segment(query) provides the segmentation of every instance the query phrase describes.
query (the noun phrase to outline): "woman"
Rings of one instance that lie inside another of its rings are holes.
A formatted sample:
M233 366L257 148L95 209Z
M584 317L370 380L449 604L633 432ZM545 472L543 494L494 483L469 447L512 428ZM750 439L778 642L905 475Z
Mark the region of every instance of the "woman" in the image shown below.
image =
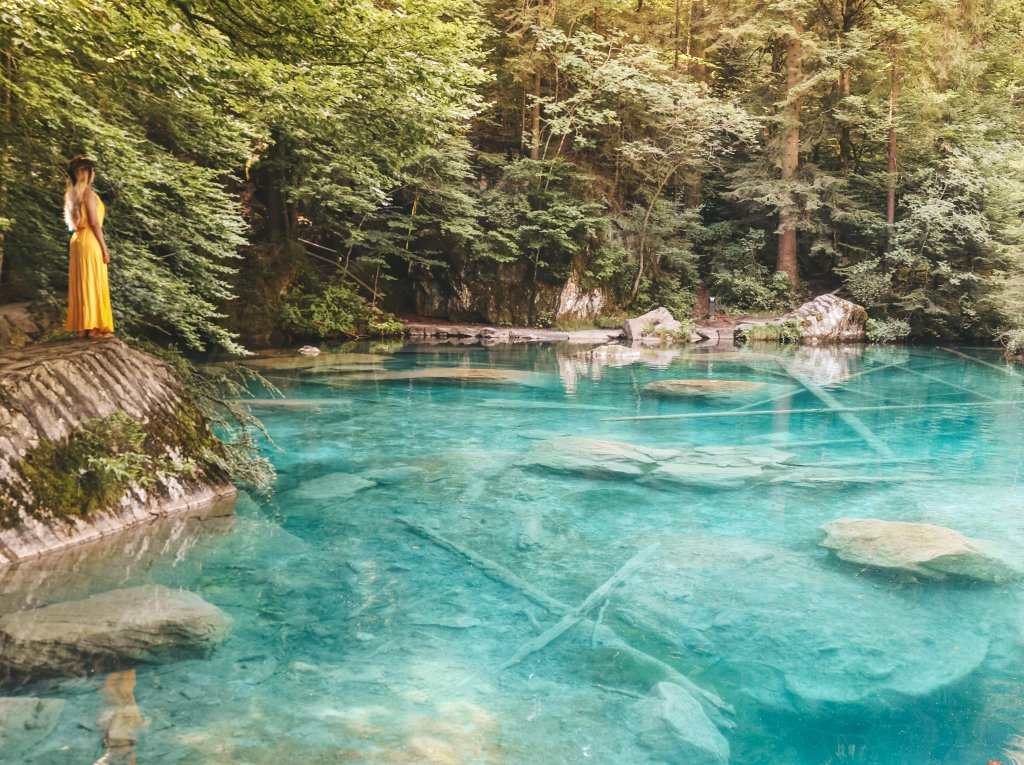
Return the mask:
M109 295L108 274L109 254L102 232L105 207L91 187L96 174L94 163L86 157L79 156L71 160L67 169L68 178L65 199L65 220L72 233L70 244L68 311L65 330L75 332L78 337L110 337L113 333L113 320Z

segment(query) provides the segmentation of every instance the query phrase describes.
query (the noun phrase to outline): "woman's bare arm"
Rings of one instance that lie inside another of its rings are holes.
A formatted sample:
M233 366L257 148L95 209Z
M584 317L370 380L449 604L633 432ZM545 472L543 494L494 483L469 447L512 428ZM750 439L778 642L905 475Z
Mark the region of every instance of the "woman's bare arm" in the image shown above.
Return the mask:
M109 264L110 261L109 254L103 235L101 226L98 215L98 204L96 195L91 191L84 196L83 203L87 217L87 221L89 226L93 232L100 245L103 256L103 262Z

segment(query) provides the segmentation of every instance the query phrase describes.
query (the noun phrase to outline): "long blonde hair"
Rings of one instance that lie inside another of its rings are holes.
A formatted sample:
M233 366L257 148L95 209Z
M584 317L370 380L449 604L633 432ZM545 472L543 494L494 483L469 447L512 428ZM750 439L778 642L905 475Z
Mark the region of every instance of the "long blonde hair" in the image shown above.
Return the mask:
M75 231L81 225L83 214L83 202L86 194L90 189L95 174L93 162L84 156L78 156L70 161L67 170L67 180L64 204L64 217L69 230Z

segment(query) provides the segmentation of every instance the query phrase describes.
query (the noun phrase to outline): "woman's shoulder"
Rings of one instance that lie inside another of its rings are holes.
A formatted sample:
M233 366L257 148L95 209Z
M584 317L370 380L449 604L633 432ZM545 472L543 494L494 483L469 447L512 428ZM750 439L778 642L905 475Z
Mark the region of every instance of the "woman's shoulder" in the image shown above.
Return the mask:
M83 201L87 203L102 204L102 201L96 192L92 188L88 188L83 195Z

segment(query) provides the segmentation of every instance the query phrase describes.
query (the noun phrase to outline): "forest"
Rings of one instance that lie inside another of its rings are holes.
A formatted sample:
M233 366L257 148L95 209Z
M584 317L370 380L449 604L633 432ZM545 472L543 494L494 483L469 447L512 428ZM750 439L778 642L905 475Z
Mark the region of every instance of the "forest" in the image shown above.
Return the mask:
M875 340L966 339L1024 347L1024 57L1024 6L1015 0L289 0L5 0L0 15L0 292L4 300L31 300L38 310L60 312L67 283L67 232L60 216L64 166L77 153L97 159L99 195L107 202L113 300L119 331L197 351L298 337L345 339L396 331L395 313L505 324L597 326L661 304L683 317L705 312L710 294L725 311L767 315L831 289L867 307ZM579 293L601 294L600 310L559 316L559 296L570 282Z

